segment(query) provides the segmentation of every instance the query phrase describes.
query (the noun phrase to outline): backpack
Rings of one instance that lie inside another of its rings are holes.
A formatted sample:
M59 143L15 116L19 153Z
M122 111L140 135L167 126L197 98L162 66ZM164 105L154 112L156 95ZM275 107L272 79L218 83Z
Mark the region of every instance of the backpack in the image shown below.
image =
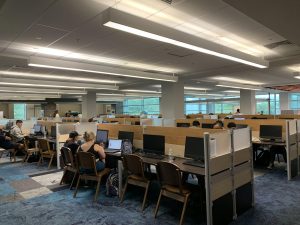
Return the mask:
M126 139L127 140L123 140L121 150L121 155L132 154L132 149L133 147L131 141Z
M269 150L262 150L257 156L256 161L255 159L255 164L258 166L262 166L264 167L269 165L271 159L271 155Z
M107 179L106 184L106 195L109 196L118 196L119 192L119 179L117 169L112 169Z

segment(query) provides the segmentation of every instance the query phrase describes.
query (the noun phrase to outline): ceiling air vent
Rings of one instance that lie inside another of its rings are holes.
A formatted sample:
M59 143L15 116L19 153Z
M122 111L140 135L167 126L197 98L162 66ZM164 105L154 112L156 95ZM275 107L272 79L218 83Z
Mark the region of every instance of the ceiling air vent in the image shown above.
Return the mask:
M172 1L174 0L160 0L168 4L172 4Z
M269 44L265 45L266 48L273 49L283 45L293 45L293 43L289 42L291 41L285 40L283 41L276 42Z
M161 1L170 5L172 4L173 5L178 3L182 3L183 1L187 1L185 0L161 0Z

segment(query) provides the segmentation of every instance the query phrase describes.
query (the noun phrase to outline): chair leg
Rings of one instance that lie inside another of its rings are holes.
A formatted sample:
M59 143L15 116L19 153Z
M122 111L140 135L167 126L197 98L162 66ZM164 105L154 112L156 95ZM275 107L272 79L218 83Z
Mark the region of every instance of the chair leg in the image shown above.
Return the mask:
M127 190L128 183L128 179L127 177L126 181L123 192L122 193L121 200L121 204L123 202L126 190Z
M75 172L70 186L70 191L72 189L75 179L77 175L77 172ZM79 178L78 177L78 179L79 179Z
M38 162L38 167L40 165L43 160L42 154L41 156L40 154L40 158Z
M162 195L162 190L160 190L160 192L159 196L155 210L155 214L154 217L156 218L157 217L157 213L159 208Z
M149 188L150 184L150 181L148 181L144 195L144 197L142 207L142 211L144 211L145 207L145 205L146 201Z
M180 221L180 225L182 225L184 220L184 216L185 214L186 208L188 201L189 195L188 195L185 197L184 204L181 215Z
M48 167L49 170L50 168L54 157L54 153L51 157Z
M64 178L66 174L66 169L64 169L63 175L60 182L60 185L62 185Z
M80 174L77 182L75 191L73 195L73 198L75 198L77 194L78 189L81 177Z
M97 199L99 192L101 180L101 176L98 180L97 184L96 191L94 198L95 203L97 200Z

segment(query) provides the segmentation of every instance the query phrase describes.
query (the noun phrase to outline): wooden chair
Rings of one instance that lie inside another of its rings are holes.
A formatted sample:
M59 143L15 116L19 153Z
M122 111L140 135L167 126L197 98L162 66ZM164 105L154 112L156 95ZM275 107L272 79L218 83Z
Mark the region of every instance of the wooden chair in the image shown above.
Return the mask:
M61 151L62 160L64 165L64 172L62 178L60 182L60 186L64 181L65 177L67 173L67 171L74 173L74 174L70 187L71 190L73 186L73 184L78 173L78 169L75 162L71 149L67 147L62 147L60 151Z
M40 150L39 149L36 145L35 148L31 148L27 147L29 146L29 139L27 138L25 138L24 143L25 156L24 157L23 162L28 162L28 160L30 157L31 156L35 154L38 154Z
M149 180L145 177L144 170L144 165L141 157L138 156L133 154L127 154L129 155L124 155L124 166L125 170L127 170L129 174L127 177L124 189L122 194L121 201L122 203L127 189L128 184L130 184L145 188L145 190L142 207L142 211L144 210L147 196L150 184L150 180Z
M180 225L182 225L183 224L184 216L187 204L189 199L190 193L190 191L182 185L182 177L181 172L178 166L172 163L161 161L163 162L158 162L156 167L158 179L161 185L161 188L158 200L155 211L155 219L160 205L161 197L163 196L171 198L184 203L184 204L181 215L180 221Z
M80 181L81 180L88 180L97 181L96 194L95 192L94 201L98 200L97 199L100 187L101 180L104 175L108 175L110 173L110 169L109 168L105 168L105 169L101 171L97 171L96 168L96 163L94 155L88 152L78 152L77 155L77 162L79 174L79 176L76 187L73 197L76 197Z
M44 139L38 139L38 143L40 155L40 158L38 164L39 165L42 163L40 162L44 162L44 158L49 158L50 160L49 165L48 163L48 168L49 170L52 163L54 157L56 157L56 151L51 149L50 150L50 145L48 140Z

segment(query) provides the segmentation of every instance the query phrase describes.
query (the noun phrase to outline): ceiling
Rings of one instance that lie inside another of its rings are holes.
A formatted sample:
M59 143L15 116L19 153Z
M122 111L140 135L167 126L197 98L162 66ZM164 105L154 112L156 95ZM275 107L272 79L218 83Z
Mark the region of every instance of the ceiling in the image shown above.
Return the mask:
M38 97L53 97L53 93L45 92L56 92L54 97L69 96L78 97L88 90L95 90L101 100L119 100L125 97L148 96L159 96L162 79L175 77L184 82L186 87L197 87L207 90L185 90L188 95L208 93L207 97L239 95L237 93L225 91L238 89L229 87L262 88L272 86L300 83L294 74L300 71L300 38L298 26L300 16L296 9L300 8L299 1L269 0L264 1L228 0L173 0L171 4L158 0L76 0L35 0L20 1L15 0L0 0L0 87L3 99L27 99L26 93ZM175 40L193 44L200 47L219 51L223 53L228 52L234 56L269 61L269 68L261 69L204 53L120 31L103 25L108 11L112 8L119 13L125 24L134 19L144 31L159 32ZM78 69L72 70L36 67L28 65L37 61L47 63L58 61L63 65ZM150 90L154 93L140 93L132 90ZM248 85L255 80L259 85ZM11 91L20 90L12 96ZM102 73L91 73L96 70ZM215 85L224 85L228 87L221 87ZM45 93L41 94L41 88Z

